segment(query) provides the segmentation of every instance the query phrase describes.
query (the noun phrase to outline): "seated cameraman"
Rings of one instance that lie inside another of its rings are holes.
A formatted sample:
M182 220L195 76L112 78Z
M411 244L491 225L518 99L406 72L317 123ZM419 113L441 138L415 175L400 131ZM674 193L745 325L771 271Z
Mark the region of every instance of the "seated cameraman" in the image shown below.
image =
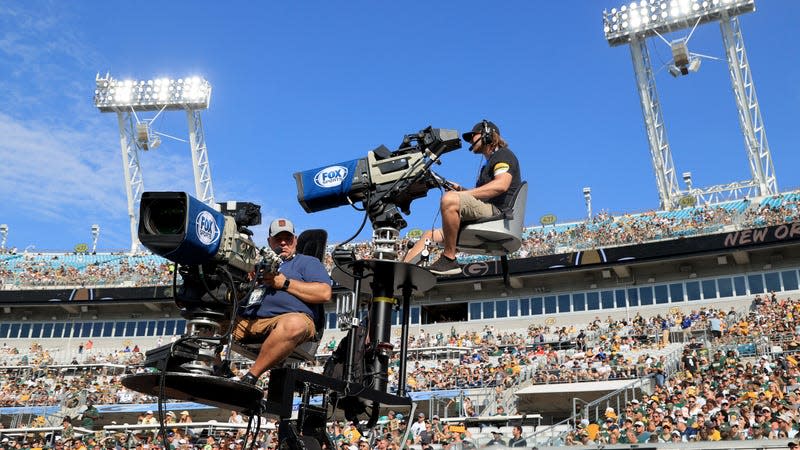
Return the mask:
M265 273L261 281L262 286L256 289L246 305L240 311L233 330L233 338L244 343L265 337L255 361L241 381L253 385L262 374L282 361L299 345L315 337L315 309L312 305L329 302L332 294L331 280L324 266L317 258L301 254L296 254L297 241L293 223L287 219L280 218L271 222L269 229L268 244L282 259L278 273Z
M500 134L499 129L494 123L484 120L475 125L471 131L462 135L464 140L470 144L470 151L484 156L487 162L481 169L474 189L464 189L456 184L455 191L444 192L440 205L442 220L442 229L426 230L403 260L410 263L425 247L426 240L431 239L444 245L442 256L427 268L434 274L445 275L457 274L462 270L456 261L456 247L458 234L462 221L468 222L491 217L512 207L513 196L521 184L520 168L516 157Z

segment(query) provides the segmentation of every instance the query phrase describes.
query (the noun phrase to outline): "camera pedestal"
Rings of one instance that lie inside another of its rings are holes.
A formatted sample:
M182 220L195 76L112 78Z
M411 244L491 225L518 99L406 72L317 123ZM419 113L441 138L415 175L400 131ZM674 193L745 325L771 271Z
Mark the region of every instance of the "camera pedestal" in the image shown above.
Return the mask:
M375 425L381 408L403 409L411 407L412 403L406 392L406 360L411 298L413 293L427 291L435 285L436 277L427 270L412 264L386 260L359 260L346 263L343 267L355 275L355 279L345 272L334 271L333 277L338 283L359 291L363 280L370 288L372 299L370 309L369 342L372 347L367 369L371 375L363 380L352 380L352 374L345 372L341 380L305 370L292 368L273 368L270 372L270 382L266 397L262 390L254 386L215 375L181 372L180 365L197 357L195 348L169 345L148 352L146 365L160 371L152 373L136 374L123 378L122 382L127 388L150 395L202 403L251 415L258 414L280 418L279 439L290 450L318 450L322 444L329 448L334 448L326 433L326 423L330 415L328 397L334 395L343 402L337 404L346 416L357 414L342 406L349 400L369 406L368 428ZM395 293L398 289L401 293L403 312L397 394L388 393L388 376L389 358L394 350L390 342L392 309L397 302ZM292 419L295 394L301 397L297 418ZM312 405L312 397L322 395L322 406Z
M260 410L263 396L263 391L257 387L227 378L217 376L176 372L163 372L163 378L164 388L162 397L179 400L197 402L225 409L235 410L248 415ZM122 379L122 383L125 387L135 391L155 396L161 396L162 373L144 373L127 376Z
M427 270L413 264L389 260L371 259L351 261L343 265L343 269L351 272L353 276L337 268L332 271L331 277L338 283L354 291L362 291L371 292L373 297L370 309L370 327L369 334L370 342L380 344L389 343L391 328L391 310L392 304L389 300L394 298L394 292L399 289L402 294L402 306L400 360L398 375L398 395L406 395L407 352L408 346L411 294L429 291L436 283L436 276ZM381 375L385 375L388 370L388 355L384 358L378 357L374 369ZM377 388L385 391L387 386L379 378ZM361 289L369 285L370 290Z

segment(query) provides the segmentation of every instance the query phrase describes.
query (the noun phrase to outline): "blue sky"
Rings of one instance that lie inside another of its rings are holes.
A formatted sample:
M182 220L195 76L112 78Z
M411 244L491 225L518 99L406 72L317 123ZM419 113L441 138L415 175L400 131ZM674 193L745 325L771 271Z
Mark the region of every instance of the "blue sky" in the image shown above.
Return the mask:
M95 74L109 72L116 79L203 76L213 85L211 107L202 115L216 200L246 200L261 204L265 223L278 216L291 217L300 229L326 227L333 241L342 241L356 230L362 216L347 206L307 215L298 204L292 173L361 157L382 143L393 149L404 135L429 126L465 130L484 117L496 122L519 158L524 178L531 182L525 224L532 225L551 212L563 223L585 215L582 187L592 187L594 211L635 212L657 208L658 198L628 46L610 48L603 37L601 12L621 2L575 0L552 2L527 1L281 2L69 2L57 1L3 2L0 9L0 222L9 225L9 247L70 251L76 243L90 242L90 228L95 222L103 228L98 249L127 249L130 243L117 123L113 114L102 114L91 104ZM751 178L725 62L705 60L699 72L675 80L662 68L670 53L665 43L651 39L650 49L677 173L692 170L697 187ZM798 144L800 137L800 63L798 57L800 2L759 0L756 12L740 18L781 191L800 187ZM194 190L188 143L165 140L158 149L141 155L145 190ZM438 172L462 184L473 183L482 160L464 149L446 154ZM699 26L688 47L694 52L724 57L718 24ZM437 221L438 190L413 203L408 229L429 227ZM156 131L186 137L186 122L183 113L170 113L154 122ZM255 228L257 243L265 242L264 225Z

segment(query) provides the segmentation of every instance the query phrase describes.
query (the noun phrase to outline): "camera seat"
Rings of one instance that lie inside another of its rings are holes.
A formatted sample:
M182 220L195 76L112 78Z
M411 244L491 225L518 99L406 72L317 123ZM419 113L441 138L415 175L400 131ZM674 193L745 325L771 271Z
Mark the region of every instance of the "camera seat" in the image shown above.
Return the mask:
M493 256L505 256L517 250L521 247L528 187L527 181L523 181L513 197L512 208L495 216L474 221L462 223L457 240L457 250L466 253Z
M280 366L287 367L295 366L303 362L313 362L324 332L325 322L324 306L316 303L313 307L316 317L315 324L316 334L312 339L297 346ZM315 257L323 262L327 243L327 231L320 229L310 229L302 232L297 238L297 253ZM250 359L255 360L263 343L263 339L239 341L233 341L232 350Z

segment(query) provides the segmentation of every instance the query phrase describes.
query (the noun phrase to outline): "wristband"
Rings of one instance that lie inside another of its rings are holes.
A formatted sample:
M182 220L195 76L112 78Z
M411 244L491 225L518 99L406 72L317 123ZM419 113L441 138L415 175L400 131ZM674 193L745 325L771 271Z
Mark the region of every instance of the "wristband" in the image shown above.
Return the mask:
M287 291L290 285L290 279L287 277L284 282L281 288L282 291Z

